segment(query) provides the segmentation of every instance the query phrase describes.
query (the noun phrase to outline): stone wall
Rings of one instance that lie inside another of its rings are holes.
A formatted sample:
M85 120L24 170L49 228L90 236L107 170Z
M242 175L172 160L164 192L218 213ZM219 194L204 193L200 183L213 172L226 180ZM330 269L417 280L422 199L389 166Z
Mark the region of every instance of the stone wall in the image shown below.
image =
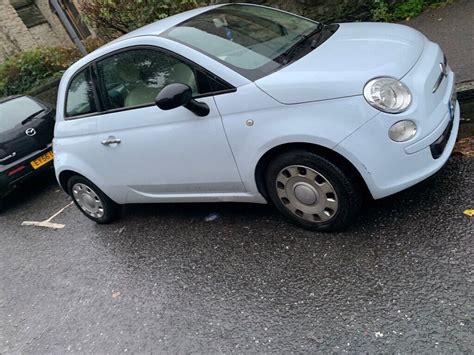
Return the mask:
M45 22L29 28L25 24L11 4L10 0L0 0L0 63L10 56L21 51L43 46L49 46L72 45L70 38L57 17L51 10L47 0L37 0L33 3L41 13L45 20Z

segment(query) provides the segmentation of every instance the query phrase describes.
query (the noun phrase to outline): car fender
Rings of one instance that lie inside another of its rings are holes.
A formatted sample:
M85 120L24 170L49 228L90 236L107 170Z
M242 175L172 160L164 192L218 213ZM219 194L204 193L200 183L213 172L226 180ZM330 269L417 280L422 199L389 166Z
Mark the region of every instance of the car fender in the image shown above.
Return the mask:
M324 138L307 135L290 136L285 136L275 140L264 146L253 156L251 165L252 167L253 174L252 178L248 177L245 185L249 190L249 192L259 192L258 181L258 169L261 161L270 151L286 146L290 149L303 146L313 146L316 148L324 148L329 150L344 158L346 160L357 170L366 183L370 181L370 174L364 164L352 154L343 148Z
M236 93L216 96L215 99L222 117L227 137L232 150L244 184L248 192L257 194L258 190L255 179L255 173L259 161L270 150L278 146L291 143L303 143L316 145L333 150L338 144L379 113L367 103L361 95L307 103L286 105L279 103L257 87L254 83L238 88ZM353 161L353 157L343 155L358 169L361 170L361 164Z

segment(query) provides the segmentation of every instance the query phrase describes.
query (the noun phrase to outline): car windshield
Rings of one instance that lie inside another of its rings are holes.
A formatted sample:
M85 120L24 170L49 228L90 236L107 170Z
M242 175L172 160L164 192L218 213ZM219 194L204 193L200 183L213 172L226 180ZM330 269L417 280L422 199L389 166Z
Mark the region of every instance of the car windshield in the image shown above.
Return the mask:
M45 110L40 104L30 98L23 96L6 101L0 104L0 133L8 131L14 128L19 125L21 125L24 120Z
M256 80L277 70L289 62L285 57L294 47L299 45L320 29L320 24L292 14L260 6L244 5L226 5L206 12L192 18L172 28L165 33L166 37L189 46L206 54L218 60L251 80Z

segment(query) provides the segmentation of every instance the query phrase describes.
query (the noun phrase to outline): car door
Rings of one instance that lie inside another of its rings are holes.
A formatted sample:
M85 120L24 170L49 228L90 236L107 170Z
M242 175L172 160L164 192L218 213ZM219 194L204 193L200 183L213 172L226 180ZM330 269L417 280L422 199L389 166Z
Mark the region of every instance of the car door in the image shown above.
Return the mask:
M168 51L161 50L156 47L132 47L112 54L96 62L93 66L96 85L103 111L97 120L98 133L97 137L100 148L96 157L97 166L106 181L113 187L119 188L125 185L128 189L127 203L177 201L180 197L188 201L197 200L211 194L234 193L243 192L244 188L232 153L225 134L221 118L216 106L213 93L230 89L225 83L213 78L189 62ZM211 111L206 117L199 117L189 110L183 107L167 111L160 110L155 104L155 97L166 85L178 82L189 85L198 101L206 103Z

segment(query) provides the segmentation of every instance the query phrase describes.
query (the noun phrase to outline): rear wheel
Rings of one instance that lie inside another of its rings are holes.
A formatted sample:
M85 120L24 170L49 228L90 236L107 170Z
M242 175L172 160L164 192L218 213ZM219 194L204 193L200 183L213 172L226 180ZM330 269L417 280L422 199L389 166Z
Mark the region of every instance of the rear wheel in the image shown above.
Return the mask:
M106 224L115 220L119 215L121 210L121 206L113 201L100 190L97 186L87 179L81 176L72 176L68 182L68 190L73 199L74 202L84 215L98 224Z
M278 209L291 220L299 225L312 230L327 231L334 231L344 229L353 221L359 210L362 202L362 195L361 190L353 173L347 168L334 163L328 159L308 151L293 151L282 154L271 161L267 169L266 178L266 184L269 197Z

